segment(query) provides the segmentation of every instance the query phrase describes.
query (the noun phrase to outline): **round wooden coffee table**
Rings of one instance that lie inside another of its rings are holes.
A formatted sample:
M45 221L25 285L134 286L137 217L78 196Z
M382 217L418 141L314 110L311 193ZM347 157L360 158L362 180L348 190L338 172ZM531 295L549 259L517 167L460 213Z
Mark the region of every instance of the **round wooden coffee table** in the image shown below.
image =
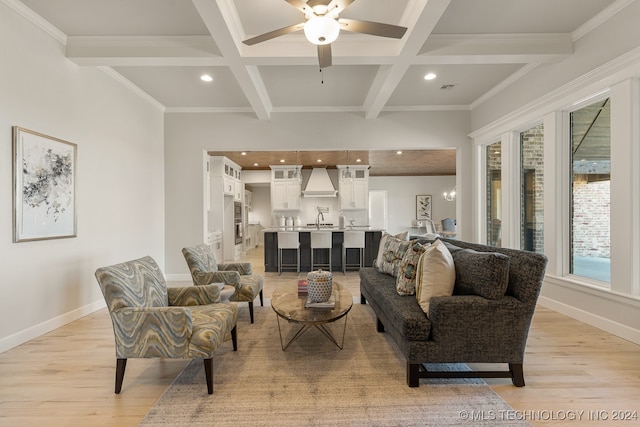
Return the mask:
M333 297L336 305L332 308L306 308L307 295L298 295L298 281L279 286L272 294L271 305L277 316L278 325L282 349L283 351L294 341L310 328L315 327L339 348L343 348L347 320L347 316L353 305L353 298L350 292L339 283L333 282ZM280 323L282 319L290 323L299 324L299 328L289 340L285 343ZM331 332L325 325L336 321L344 317L344 325L340 344Z

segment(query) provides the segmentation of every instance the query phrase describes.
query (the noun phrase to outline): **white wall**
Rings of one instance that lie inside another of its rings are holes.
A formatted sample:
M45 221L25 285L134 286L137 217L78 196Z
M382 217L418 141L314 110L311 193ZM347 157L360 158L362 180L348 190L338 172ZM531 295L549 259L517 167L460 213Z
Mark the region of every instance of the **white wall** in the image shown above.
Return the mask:
M640 17L640 2L632 2L618 14L575 43L575 55L560 63L541 66L499 94L472 111L473 138L480 144L500 139L509 146L512 133L534 120L545 120L545 212L544 216L545 254L550 258L540 300L543 305L633 341L640 343L640 275L637 261L640 256L640 209L640 178L637 172L640 168L639 144L640 102L640 28L637 24ZM610 289L588 279L569 275L568 258L568 187L562 183L568 182L568 143L566 135L566 114L580 98L597 93L610 87L612 108L611 128L611 280ZM507 204L515 213L520 198L507 196ZM503 168L503 172L517 174L516 167ZM478 212L473 221L482 222L482 212ZM503 243L509 247L512 243L503 233ZM481 162L482 152L477 149L477 163ZM507 180L516 178L508 175ZM478 191L478 198L484 197Z
M471 171L471 148L469 138L469 111L449 111L445 112L404 112L384 113L375 120L365 119L361 113L284 113L272 114L271 120L261 121L251 114L198 114L178 113L166 114L165 119L166 245L167 274L187 274L188 270L180 251L183 246L201 243L203 238L202 157L204 150L234 150L363 149L390 149L457 148L457 188L458 194L465 194L465 189L472 181L472 177L464 171ZM458 221L462 224L470 224L471 213L459 197L457 205ZM461 237L472 230L460 227Z
M94 276L95 268L150 254L163 266L164 259L163 113L159 108L148 103L103 72L94 68L79 68L64 58L64 46L0 2L0 50L3 56L0 71L0 179L0 258L3 262L0 286L0 351L10 348L103 306L103 298ZM77 144L77 200L78 234L77 238L12 243L12 126L19 126Z
M370 177L369 190L387 190L389 233L394 234L404 231L412 225L412 221L416 219L416 195L432 195L432 219L436 225L440 224L440 220L446 218L456 218L456 202L448 202L444 200L442 193L451 191L456 184L456 177L450 176L423 176L415 177L400 176L396 177Z

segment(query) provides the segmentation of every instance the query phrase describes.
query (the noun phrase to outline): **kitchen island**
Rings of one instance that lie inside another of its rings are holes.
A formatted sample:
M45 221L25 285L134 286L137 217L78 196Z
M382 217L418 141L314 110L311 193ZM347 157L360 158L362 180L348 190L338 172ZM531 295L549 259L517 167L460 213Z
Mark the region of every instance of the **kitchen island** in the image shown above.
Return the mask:
M300 252L300 272L307 272L311 270L310 232L317 229L313 227L274 227L264 229L264 263L265 272L278 272L278 248L277 231L294 231L299 232ZM372 266L377 256L382 230L375 230L368 227L353 227L353 231L365 231L364 266ZM342 271L342 254L343 232L351 228L340 229L336 227L321 227L319 231L332 232L332 271ZM288 264L295 263L295 251L285 251L283 255L283 263ZM316 255L316 263L328 263L328 256L327 251L317 250ZM347 256L347 264L358 263L357 250L349 250Z

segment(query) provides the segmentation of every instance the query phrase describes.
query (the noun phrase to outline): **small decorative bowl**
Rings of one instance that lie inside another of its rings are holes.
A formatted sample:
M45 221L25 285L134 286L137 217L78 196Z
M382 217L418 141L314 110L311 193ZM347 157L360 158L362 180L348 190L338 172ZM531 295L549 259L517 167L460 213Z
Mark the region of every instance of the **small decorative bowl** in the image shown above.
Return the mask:
M332 294L332 274L328 271L319 270L307 273L308 290L308 294L310 302L324 302L329 300Z

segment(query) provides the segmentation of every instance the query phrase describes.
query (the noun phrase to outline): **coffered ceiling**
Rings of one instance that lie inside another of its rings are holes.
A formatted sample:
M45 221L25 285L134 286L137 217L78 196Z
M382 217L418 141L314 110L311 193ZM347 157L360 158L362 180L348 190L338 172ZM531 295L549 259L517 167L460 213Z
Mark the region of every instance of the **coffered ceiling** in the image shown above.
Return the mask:
M302 13L283 0L0 0L27 16L62 42L68 59L79 66L100 67L152 102L160 104L168 112L249 112L263 121L280 112L351 111L373 119L385 111L422 110L468 110L540 64L562 61L572 54L575 41L628 4L630 0L356 0L341 13L340 17L405 26L409 29L401 40L343 31L332 45L333 65L319 72L316 47L308 42L300 31L251 46L241 43L247 38L304 21ZM426 81L422 78L428 71L437 74L434 80ZM208 83L199 80L205 72L214 79Z

